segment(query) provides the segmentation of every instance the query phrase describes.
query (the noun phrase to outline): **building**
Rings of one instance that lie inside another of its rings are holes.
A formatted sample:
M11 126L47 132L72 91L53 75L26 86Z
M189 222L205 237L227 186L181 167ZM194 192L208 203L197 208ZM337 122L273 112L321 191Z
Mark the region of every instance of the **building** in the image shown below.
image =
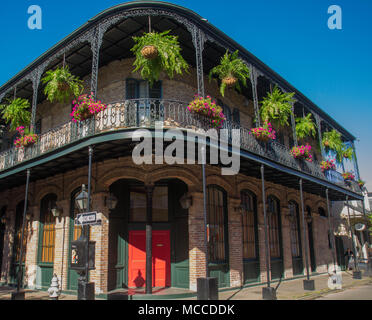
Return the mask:
M82 228L73 225L76 214L75 200L83 184L88 185L88 149L93 151L91 183L92 199L91 209L98 212L100 223L91 227L90 239L95 241L95 269L90 272L90 280L94 282L96 295L104 296L116 289L145 286L146 226L152 228L153 286L182 288L196 291L197 278L206 276L206 256L202 170L201 164L152 164L134 165L131 152L137 143L132 141L132 133L139 127L154 128L154 120L162 120L165 128L180 128L185 132L201 125L197 118L187 113L186 107L196 93L215 97L227 116L226 129L239 128L241 136L239 175L221 176L221 165L206 165L206 191L209 232L208 253L210 275L217 277L220 288L266 283L268 267L271 280L288 279L304 275L308 260L310 273L324 273L335 258L332 227L334 222L329 213L330 201L364 200L355 185L346 185L339 171L324 175L319 166L323 150L314 149L314 162L296 161L288 152L297 141L292 117L292 128L282 129L276 142L265 145L257 142L249 133L259 109L259 103L275 84L283 91L295 93L294 111L296 115L312 113L318 126L317 137L307 141L315 146L321 139L322 133L333 128L342 134L342 139L352 145L355 137L265 64L197 14L179 6L160 2L143 1L118 5L99 14L46 52L0 88L0 101L15 95L32 101L32 123L40 134L38 143L26 149L15 149L12 145L12 134L3 135L3 150L0 156L1 261L1 284L15 284L20 257L23 211L27 194L27 207L23 262L25 287L41 289L49 287L53 272L59 277L63 291L76 293L78 274L71 267L71 242L79 237ZM170 30L179 37L184 58L191 66L190 73L170 79L164 75L152 89L137 73L133 74L132 36L139 35L148 30L149 15L153 30ZM70 121L71 104L51 104L45 98L40 80L46 71L64 62L69 65L71 72L84 80L86 92L91 92L110 107L93 120L78 124ZM230 90L221 98L217 83L207 81L209 70L217 64L226 50L237 51L251 70L251 79L241 93ZM114 208L109 209L108 203L112 193L119 200ZM265 240L265 212L267 211L269 242ZM61 214L56 219L51 212L56 207ZM271 258L266 261L266 244ZM217 147L210 141L208 150ZM181 197L190 200L181 204ZM146 219L150 211L153 220Z

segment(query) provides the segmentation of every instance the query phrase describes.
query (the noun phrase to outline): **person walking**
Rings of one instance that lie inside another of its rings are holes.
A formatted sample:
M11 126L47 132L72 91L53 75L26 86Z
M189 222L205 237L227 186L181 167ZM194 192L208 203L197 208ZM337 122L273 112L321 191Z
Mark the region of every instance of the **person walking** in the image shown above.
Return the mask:
M354 259L354 255L353 251L349 248L348 247L344 255L346 257L347 265L348 270L352 270L353 268Z

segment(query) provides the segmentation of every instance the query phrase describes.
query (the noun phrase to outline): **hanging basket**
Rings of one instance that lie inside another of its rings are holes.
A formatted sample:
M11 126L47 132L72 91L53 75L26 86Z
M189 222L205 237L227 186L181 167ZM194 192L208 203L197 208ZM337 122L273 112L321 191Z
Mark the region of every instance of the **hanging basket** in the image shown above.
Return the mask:
M325 147L329 147L329 141L324 141L324 145Z
M148 46L144 46L141 51L142 56L146 59L151 60L157 57L158 55L158 50L155 46L151 45L146 45Z
M222 80L223 84L224 83L229 87L230 87L234 86L237 82L237 78L233 77L227 77L223 79Z
M67 82L62 82L58 83L58 90L62 92L68 91L69 90L69 86Z
M260 136L255 136L255 137L258 141L267 143L270 139L268 136L264 135L258 135Z

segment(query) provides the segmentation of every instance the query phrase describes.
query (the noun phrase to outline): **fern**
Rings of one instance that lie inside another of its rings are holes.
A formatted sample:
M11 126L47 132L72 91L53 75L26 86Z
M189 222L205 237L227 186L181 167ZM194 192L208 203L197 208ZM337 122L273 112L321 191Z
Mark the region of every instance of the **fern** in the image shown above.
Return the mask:
M165 71L171 80L174 76L174 74L182 74L182 70L188 71L188 65L180 53L181 49L178 40L178 36L167 35L170 31L170 30L160 33L153 32L151 33L144 33L144 35L140 37L133 37L135 44L130 50L135 54L136 58L134 63L135 69L132 71L135 72L141 69L140 73L143 79L148 80L151 87L154 82L159 80L161 71ZM143 47L148 45L152 45L156 47L158 51L158 56L153 59L147 59L142 56L141 51Z
M59 101L57 102L65 103L69 101L73 97L77 97L82 93L83 89L83 81L78 78L70 73L68 66L67 66L47 71L45 76L42 80L43 83L46 84L44 92L50 102Z
M306 137L310 136L315 137L316 135L316 126L311 118L312 114L310 112L308 115L302 118L296 118L296 135L299 139L303 139Z
M347 158L351 159L354 154L354 153L353 149L349 147L349 148L343 143L341 138L341 134L334 129L333 130L329 132L325 132L323 135L322 141L324 148L325 146L326 151L331 150L335 151L336 155L336 159L338 163L342 163L344 157Z
M342 156L347 159L352 160L353 156L354 156L354 152L353 148L349 147L347 147L344 143L342 151Z
M267 97L264 97L261 103L260 113L263 120L266 121L272 122L278 126L289 126L288 119L293 113L291 103L294 102L293 97L295 93L282 93L276 85L271 93L268 93Z
M15 131L18 127L23 126L29 126L31 118L31 114L29 110L30 108L30 104L28 100L20 98L15 98L17 99L9 100L9 105L0 105L1 114L6 123L10 123L10 130Z
M238 49L233 54L229 54L229 51L227 50L224 56L221 58L220 65L216 66L217 67L212 68L209 74L209 81L211 81L213 75L217 75L220 80L227 78L235 78L239 80L234 85L240 93L241 89L239 81L246 87L247 85L246 81L250 76L250 71L246 64L238 57ZM224 96L224 93L227 86L225 82L221 81L220 90L221 95Z

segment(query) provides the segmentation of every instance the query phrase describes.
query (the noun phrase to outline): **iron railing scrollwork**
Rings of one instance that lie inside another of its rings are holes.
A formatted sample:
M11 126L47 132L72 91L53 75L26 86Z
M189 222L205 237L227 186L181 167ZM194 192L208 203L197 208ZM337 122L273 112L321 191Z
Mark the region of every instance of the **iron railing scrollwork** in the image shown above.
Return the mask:
M68 145L104 132L138 128L155 128L156 121L160 121L164 129L175 128L197 131L201 129L208 131L212 126L210 119L187 111L187 103L177 100L155 99L142 98L144 99L131 99L123 101L109 103L106 109L91 118L77 123L70 121L39 135L37 143L31 146L23 148L12 148L0 153L0 172L11 168L26 161L31 160ZM332 171L322 172L319 161L310 162L293 158L288 147L275 141L269 141L268 143L260 142L251 134L250 129L226 119L222 128L228 129L229 140L231 144L233 130L239 130L240 136L240 148L288 167L341 186L350 188L355 192L360 192L356 183L346 184L338 171Z

